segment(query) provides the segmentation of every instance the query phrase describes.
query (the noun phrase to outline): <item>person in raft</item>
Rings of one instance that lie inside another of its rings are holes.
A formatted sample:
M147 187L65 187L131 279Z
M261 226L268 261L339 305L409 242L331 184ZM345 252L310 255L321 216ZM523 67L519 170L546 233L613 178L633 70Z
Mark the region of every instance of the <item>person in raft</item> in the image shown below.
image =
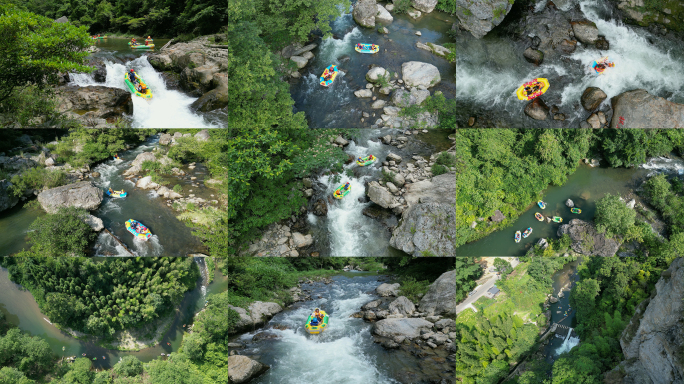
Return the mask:
M132 38L131 43L131 45L138 45L138 44L135 38Z
M313 314L312 313L313 316L311 321L311 325L314 326L316 326L323 322L323 316L320 312L319 308L316 308Z
M137 90L142 94L146 94L147 92L147 87L143 84L142 83L138 83L138 86Z
M348 183L347 181L344 187L345 190L349 189L350 185L349 181Z
M134 69L130 69L130 71L128 75L129 79L130 82L135 85L137 81Z

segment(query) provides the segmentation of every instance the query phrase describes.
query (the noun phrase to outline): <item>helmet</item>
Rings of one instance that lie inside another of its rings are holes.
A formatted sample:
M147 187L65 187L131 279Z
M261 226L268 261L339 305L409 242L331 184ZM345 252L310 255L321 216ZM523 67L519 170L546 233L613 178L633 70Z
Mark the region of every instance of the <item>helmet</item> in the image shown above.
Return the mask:
M320 309L319 308L315 308L315 311L319 311Z
M134 69L131 69L130 72L134 72Z
M148 36L148 39L152 37Z

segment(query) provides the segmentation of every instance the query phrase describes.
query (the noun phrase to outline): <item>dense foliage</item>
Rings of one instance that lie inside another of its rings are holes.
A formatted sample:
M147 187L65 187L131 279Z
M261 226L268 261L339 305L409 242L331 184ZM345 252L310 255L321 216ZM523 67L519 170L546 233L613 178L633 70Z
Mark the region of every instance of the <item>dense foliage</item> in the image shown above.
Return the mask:
M72 207L65 208L61 207L57 213L53 214L49 213L36 219L29 227L28 239L31 247L29 252L23 252L16 256L36 256L51 257L74 256L86 256L89 243L97 237L96 233L84 220L89 214L83 209Z
M629 228L633 226L635 222L636 212L632 209L626 206L619 196L615 196L608 194L597 202L597 211L595 219L596 226L599 233L605 233L609 237L626 234Z
M180 302L184 293L194 287L199 276L199 271L192 258L128 258L119 260L99 262L91 259L77 258L30 258L3 258L2 265L8 268L11 280L23 285L33 294L41 309L53 322L80 331L99 336L112 336L116 330L139 327L168 313Z

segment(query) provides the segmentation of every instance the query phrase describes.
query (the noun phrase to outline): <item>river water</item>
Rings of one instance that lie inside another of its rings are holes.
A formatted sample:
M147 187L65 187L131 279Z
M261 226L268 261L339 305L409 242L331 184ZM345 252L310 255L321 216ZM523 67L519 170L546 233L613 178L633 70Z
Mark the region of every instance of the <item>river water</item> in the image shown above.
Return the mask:
M455 94L455 65L440 57L416 47L416 42L442 44L454 42L447 34L456 18L436 10L415 20L404 14L392 14L394 21L388 27L389 33L386 37L375 29L362 27L356 24L350 10L331 23L333 37L323 40L319 38L314 41L319 45L312 52L315 56L304 69L300 70L302 77L291 81L291 93L295 103L295 112L304 111L311 127L338 127L342 128L359 127L369 127L379 118L381 111L370 109L371 98L360 99L353 95L354 91L364 88L367 82L365 76L373 63L401 76L401 64L410 61L420 61L435 65L440 72L441 82L430 89L432 95L439 90L448 98L453 98ZM318 80L325 68L335 63L341 71L332 85L328 87L321 87ZM364 54L354 51L355 43L372 43L380 45L380 51L375 54ZM376 112L376 117L366 118L363 124L360 120L364 111L372 114ZM388 100L391 98L375 92L379 99ZM345 55L349 57L348 61L342 63L341 59ZM422 36L416 36L415 31L420 31Z
M143 144L131 150L118 153L123 161L108 160L93 168L102 175L92 180L96 186L106 190L110 187L116 190L124 189L129 195L123 199L104 197L102 204L92 214L102 219L104 226L138 256L184 256L188 254L205 252L206 248L198 238L192 235L192 229L175 217L180 213L165 205L165 199L159 197L155 191L136 189L134 181L125 179L122 175L139 153L152 151L158 145L158 136L152 136ZM0 228L2 235L0 239L0 256L9 255L29 248L25 238L30 224L38 217L45 214L42 209L24 209L21 204L0 214ZM169 183L169 189L178 183L183 187L184 195L191 193L207 200L216 199L210 195L215 192L203 186L202 182L209 172L204 165L198 164L193 171L186 166L181 167L187 174L182 177L164 177ZM131 256L128 252L108 234L102 231L99 235L92 249L93 254L97 256ZM153 235L148 241L135 240L125 227L125 222L129 219L136 219L149 227ZM193 182L189 177L198 177Z
M163 353L167 354L178 350L181 344L184 329L183 324L191 324L193 316L201 310L207 297L227 290L228 279L218 270L209 273L214 273L214 281L205 287L206 281L206 276L202 276L198 280L196 288L185 294L180 306L168 331L157 346L141 350L137 352L126 352L107 349L97 345L92 342L81 341L58 329L46 321L31 293L19 285L9 281L6 268L0 268L0 309L5 315L9 322L23 331L35 336L40 336L48 342L53 352L59 356L73 356L80 357L84 352L88 358L97 357L97 361L92 361L94 367L100 369L108 369L122 357L128 355L134 355L143 362L147 362L157 358ZM100 259L104 262L117 262L118 259ZM199 264L204 262L201 258L196 258Z
M95 58L103 59L106 66L106 83L96 83L91 74L70 74L71 84L79 86L105 86L128 90L123 80L124 74L133 68L143 79L153 93L153 98L149 100L134 96L132 98L134 105L131 126L137 128L227 128L227 111L218 110L207 113L193 111L190 106L197 98L188 95L179 90L170 89L161 75L148 63L146 50L132 50L127 44L130 39L120 38L110 38L96 42L96 46L103 50L92 55ZM155 40L156 47L161 48L168 40Z
M366 183L382 178L382 162L390 152L402 156L404 162L409 161L412 155L419 155L429 158L432 153L448 149L451 141L446 137L453 132L445 130L434 130L416 135L418 140L411 139L406 147L402 149L383 144L378 138L390 134L397 134L394 128L360 130L344 151L355 159L373 154L380 160L370 166L360 167L354 161L344 167L344 173L337 175L323 174L314 181L314 195L309 204L309 213L307 219L317 249L321 256L407 256L406 254L389 246L391 232L378 221L363 214L364 210L375 204L366 200ZM328 215L321 217L312 214L314 203L320 199L327 200L338 187L349 181L351 185L351 192L341 200L331 199L333 204L328 204ZM395 217L387 217L384 221L387 225L395 226L399 223Z
M535 204L531 206L509 226L493 233L477 241L463 245L456 250L458 256L522 256L542 238L558 238L556 234L560 225L564 224L575 218L587 221L592 220L595 214L597 201L608 193L615 195L625 196L640 185L648 177L656 173L680 174L684 172L684 161L680 158L653 158L636 168L619 168L599 167L593 168L584 164L579 165L575 173L569 176L567 181L561 186L551 186L544 191L540 199L547 203L543 211ZM536 211L545 216L559 216L563 218L563 223L539 222L534 216ZM514 235L517 230L523 231L530 226L534 229L530 236L515 244ZM573 199L574 205L582 210L582 214L572 214L565 204L566 199Z
M373 291L381 282L369 272L358 273L346 273L332 278L334 282L328 286L320 283L309 285L303 284L301 289L312 289L312 301L297 303L273 317L263 329L241 335L237 339L249 345L239 353L256 359L271 367L265 374L249 382L253 384L296 384L323 381L333 384L364 383L384 384L397 383L425 383L425 378L439 376L439 372L428 370L419 359L404 354L399 351L388 351L374 342L371 333L371 324L350 316L360 310L361 306L377 298ZM311 336L303 328L309 314L317 307L330 314L329 328L321 334ZM252 338L260 332L275 338L252 342Z
M679 39L669 35L662 37L638 26L628 25L618 20L612 2L600 0L564 0L556 2L561 11L569 11L573 19L584 17L596 23L600 34L604 35L611 45L609 51L600 51L592 46L583 46L579 42L576 51L570 55L548 58L538 67L525 61L523 53L530 43L511 37L516 33L519 18L523 16L522 5L516 3L503 23L478 41L467 31L457 34L457 76L459 86L456 93L458 122L464 125L470 116L476 116L483 122L478 126L555 127L576 127L590 115L580 106L580 97L587 87L600 87L608 96L601 109L609 109L611 97L630 90L645 89L650 93L678 103L684 102L684 46ZM566 117L565 121L549 119L538 121L525 116L523 111L528 102L519 101L514 91L523 83L537 77L548 78L551 85L542 98L548 106L557 105ZM598 77L588 68L592 61L607 55L614 61L617 66ZM546 1L539 1L535 13L552 12L545 7Z
M566 265L552 276L553 284L553 295L559 299L557 303L550 303L551 318L550 323L557 323L567 327L572 328L576 311L570 307L569 303L570 293L579 279L579 275L575 272L582 261L581 258ZM579 344L580 340L575 333L571 331L564 337L558 333L549 339L549 343L545 346L546 360L551 363L561 354L569 351L574 347ZM559 297L560 292L563 292L563 296Z

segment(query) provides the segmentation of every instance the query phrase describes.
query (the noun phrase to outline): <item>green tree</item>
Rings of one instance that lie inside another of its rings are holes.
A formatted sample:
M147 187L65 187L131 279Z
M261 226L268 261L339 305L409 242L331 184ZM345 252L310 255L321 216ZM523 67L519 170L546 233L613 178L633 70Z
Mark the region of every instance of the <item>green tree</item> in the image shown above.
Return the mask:
M0 384L33 384L36 382L30 379L25 376L23 372L20 371L13 367L2 367L0 370Z
M597 229L600 233L606 233L607 236L612 237L618 235L623 235L635 224L636 212L625 205L618 196L608 194L597 202L597 208L595 220Z
M143 364L137 357L130 355L124 356L121 360L114 365L113 370L119 375L127 377L131 377L136 376L142 374L143 370Z
M30 231L28 235L30 244L32 245L32 251L39 255L48 257L67 256L85 256L88 245L97 235L90 226L82 220L88 215L85 210L72 207L60 208L57 213L45 215L36 219L29 227Z
M494 267L498 270L496 271L501 272L502 275L506 275L512 271L512 267L510 263L505 259L501 258L496 258L494 261Z
M571 306L576 309L578 319L588 318L594 312L596 304L595 301L600 291L599 283L593 279L585 279L580 281L571 292L570 301Z

